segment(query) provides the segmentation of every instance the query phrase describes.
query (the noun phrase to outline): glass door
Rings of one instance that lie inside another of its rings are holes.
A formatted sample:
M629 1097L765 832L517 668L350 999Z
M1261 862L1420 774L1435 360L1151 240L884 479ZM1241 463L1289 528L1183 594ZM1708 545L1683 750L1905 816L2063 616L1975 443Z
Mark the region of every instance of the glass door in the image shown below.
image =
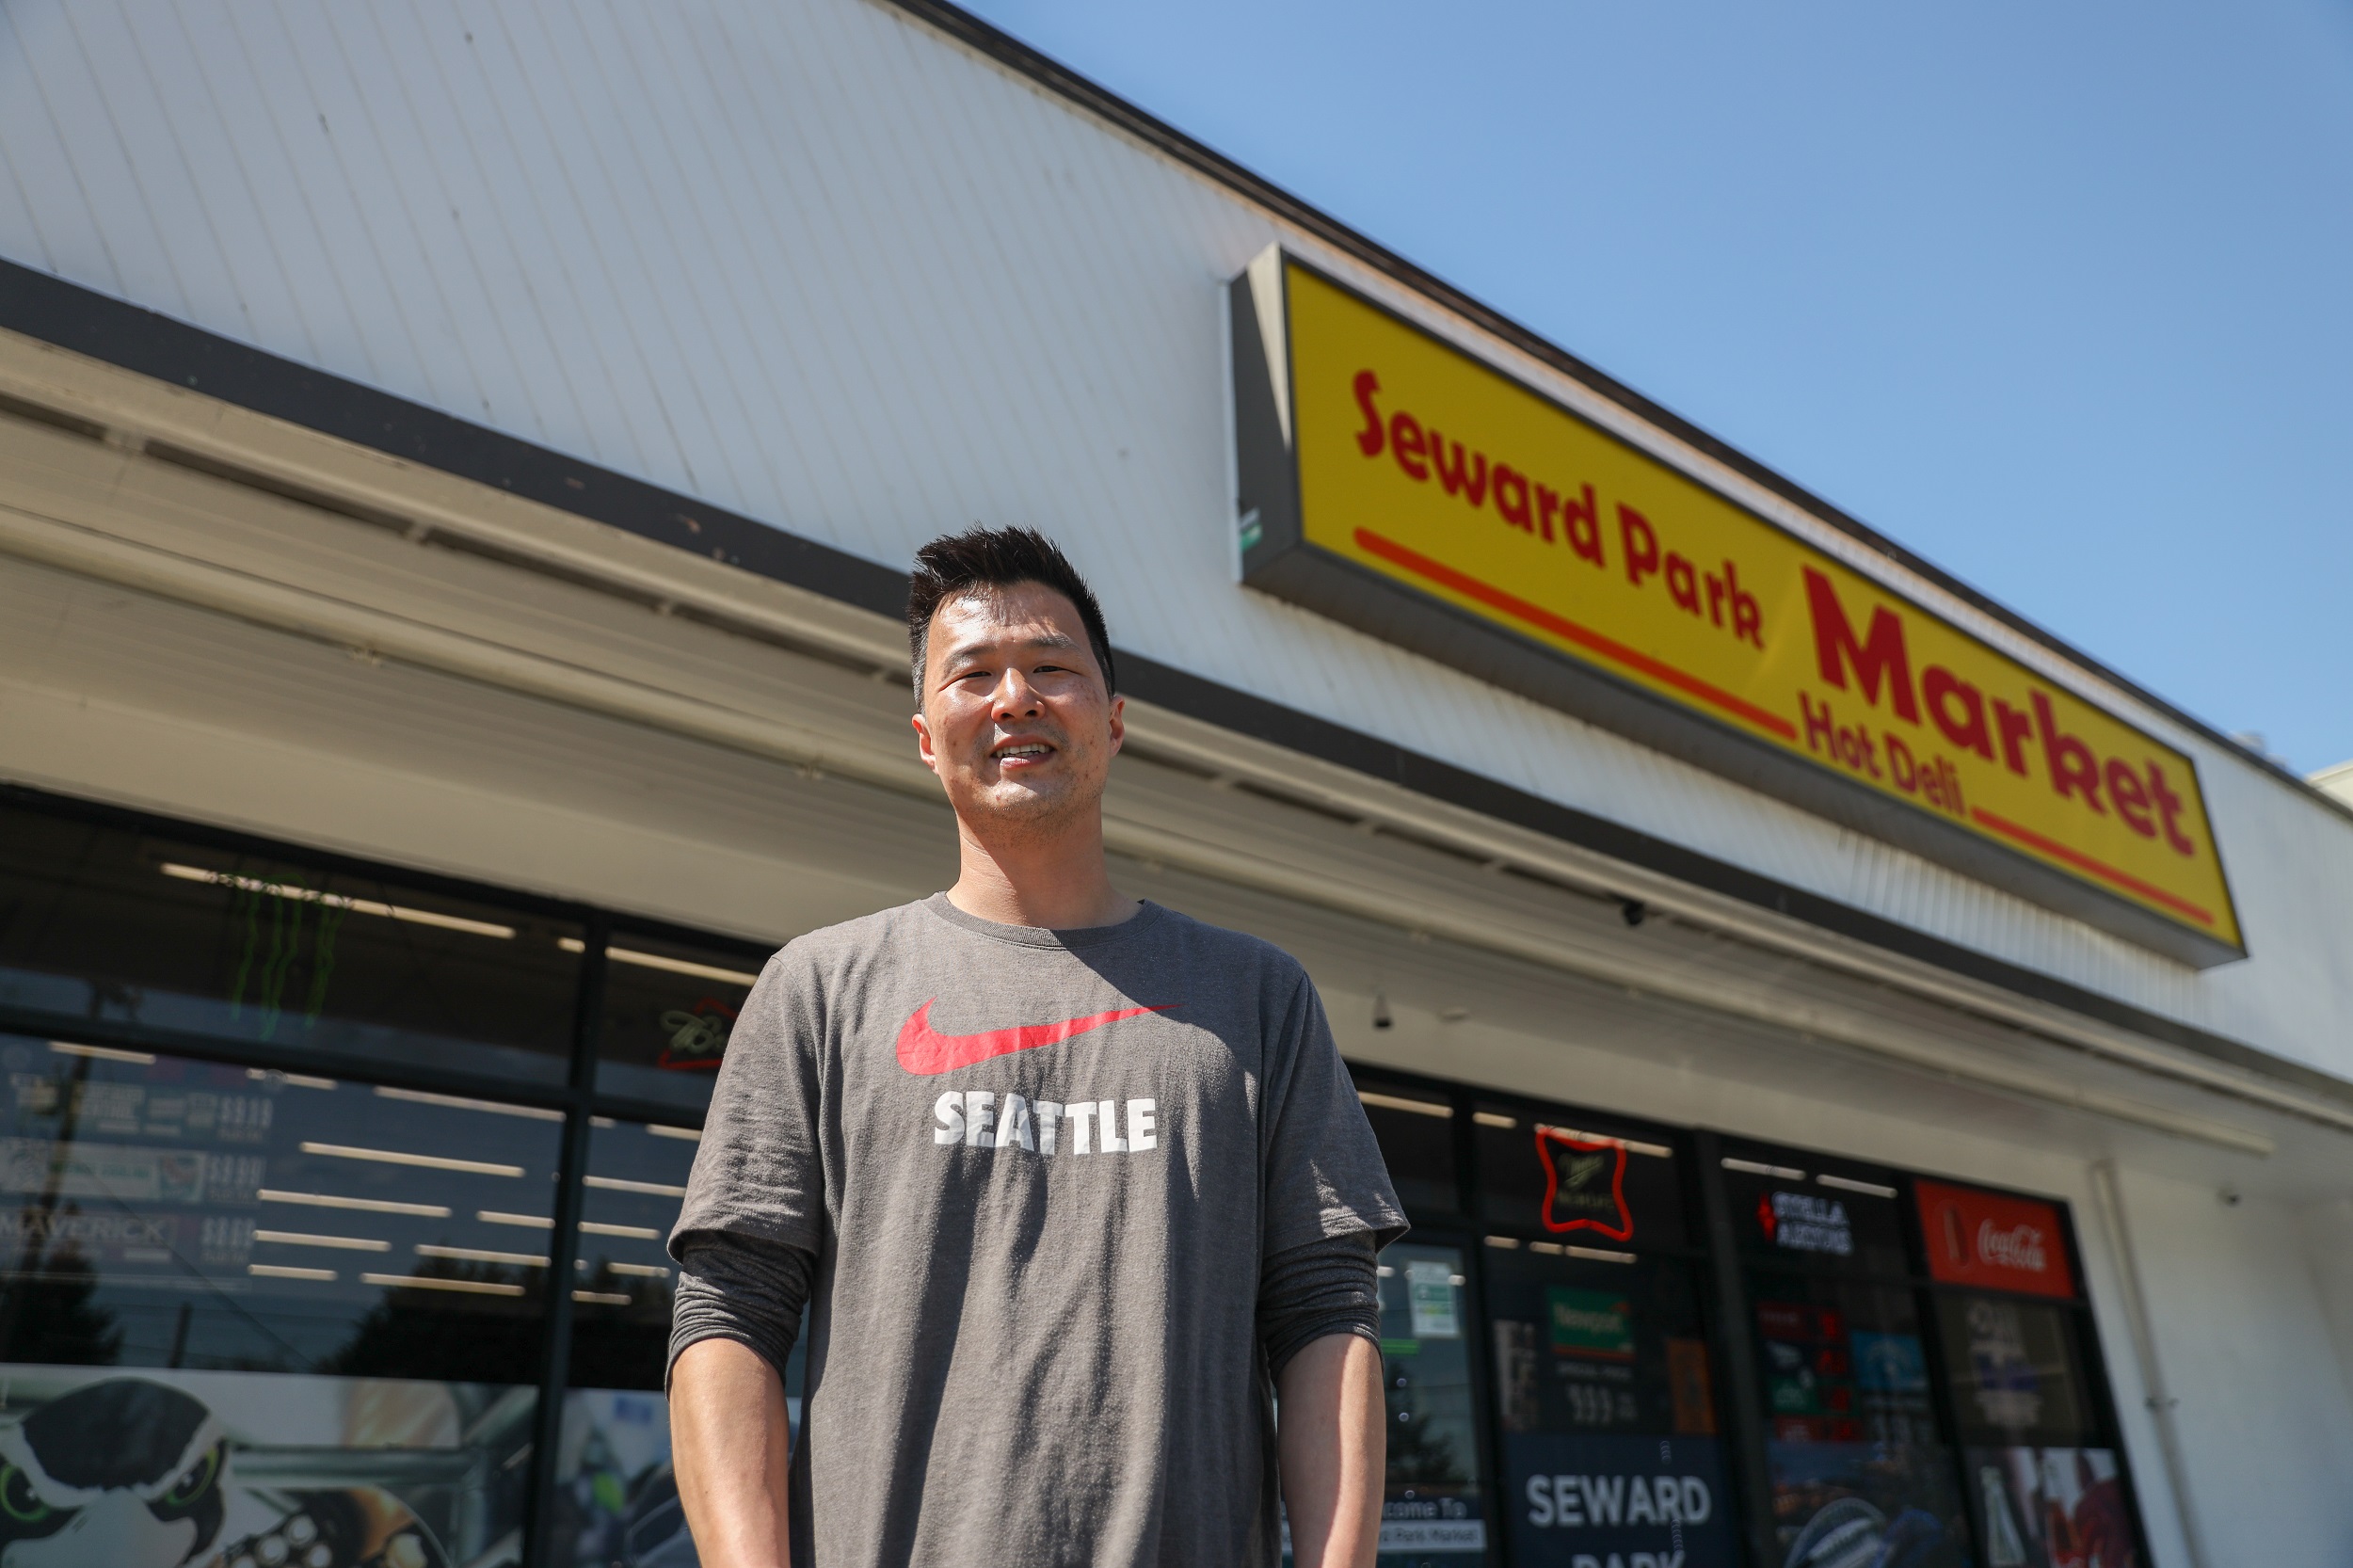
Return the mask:
M1379 1562L1382 1568L1475 1568L1485 1561L1487 1543L1481 1494L1465 1248L1408 1240L1386 1248L1380 1264L1383 1365L1387 1419L1387 1462Z

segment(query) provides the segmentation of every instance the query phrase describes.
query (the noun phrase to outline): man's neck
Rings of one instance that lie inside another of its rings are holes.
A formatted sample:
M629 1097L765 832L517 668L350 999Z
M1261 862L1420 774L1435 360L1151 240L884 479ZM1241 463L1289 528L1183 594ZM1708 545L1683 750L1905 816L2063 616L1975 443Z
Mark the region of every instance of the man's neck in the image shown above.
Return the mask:
M983 840L960 823L960 876L947 896L957 908L979 919L1003 924L1067 930L1118 924L1139 913L1141 904L1119 893L1109 880L1098 817L1080 829L1058 834Z

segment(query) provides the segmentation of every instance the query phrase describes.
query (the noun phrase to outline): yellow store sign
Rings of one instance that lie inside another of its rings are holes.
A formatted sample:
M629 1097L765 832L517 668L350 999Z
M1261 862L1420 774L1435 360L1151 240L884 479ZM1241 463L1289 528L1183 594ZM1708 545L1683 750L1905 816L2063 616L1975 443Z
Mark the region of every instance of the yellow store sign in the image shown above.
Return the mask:
M1232 290L1245 581L1874 833L2199 966L2244 952L2194 766L2185 755L1506 376L1272 250Z

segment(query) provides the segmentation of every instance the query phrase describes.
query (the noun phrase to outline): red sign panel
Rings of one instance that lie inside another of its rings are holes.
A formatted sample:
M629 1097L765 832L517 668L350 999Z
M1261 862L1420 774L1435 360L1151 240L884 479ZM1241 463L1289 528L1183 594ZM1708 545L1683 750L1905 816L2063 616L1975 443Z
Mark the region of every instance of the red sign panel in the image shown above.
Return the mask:
M1635 1224L1625 1195L1627 1149L1619 1140L1586 1142L1565 1129L1539 1126L1535 1142L1545 1172L1546 1188L1541 1220L1547 1230L1558 1234L1589 1228L1605 1237L1622 1241L1632 1239Z
M1930 1272L1938 1281L2070 1299L2077 1293L2063 1241L2058 1211L2052 1204L1916 1179L1914 1188L1922 1222Z

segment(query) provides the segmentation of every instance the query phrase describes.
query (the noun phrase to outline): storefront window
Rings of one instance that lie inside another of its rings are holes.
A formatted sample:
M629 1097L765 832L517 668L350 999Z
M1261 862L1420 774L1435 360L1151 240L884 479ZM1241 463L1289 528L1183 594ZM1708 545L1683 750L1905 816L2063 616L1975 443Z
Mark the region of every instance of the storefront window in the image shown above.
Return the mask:
M1954 1452L1940 1439L1913 1291L1907 1288L1814 1274L1754 1273L1750 1283L1767 1419L1775 1532L1789 1563L1802 1565L1849 1560L1845 1554L1870 1541L1882 1557L1864 1559L1958 1564L1967 1560L1967 1537L1952 1482Z
M758 947L687 942L648 935L616 931L607 945L603 1007L599 1036L598 1087L602 1093L699 1112L708 1106L715 1075L742 1007L768 954Z
M0 803L0 1558L227 1568L519 1566L550 1304L574 1315L543 1560L575 1568L693 1563L670 1467L664 1371L676 1267L664 1251L697 1145L696 1123L767 949L619 922L608 928L594 1030L576 1029L591 927L398 876L307 867L300 854L34 809L21 792ZM2141 1543L2060 1205L1727 1140L1720 1166L1694 1173L1687 1135L1604 1114L1366 1073L1359 1096L1417 1230L1379 1260L1388 1461L1380 1560L1385 1567L1730 1565L1753 1525L1777 1536L1763 1568L2136 1565ZM564 1112L509 1103L487 1080L562 1082L592 1036L596 1092L573 1268L551 1296ZM1710 1332L1752 1342L1765 1429L1763 1490L1732 1493ZM236 1065L155 1049L195 1036L236 1044ZM1695 1226L1699 1195L1729 1199L1731 1241ZM784 1375L797 1427L805 1354ZM404 1086L373 1082L376 1061L398 1061Z
M561 1080L570 1048L581 938L575 924L385 880L0 804L0 1008L75 1025L128 1024L487 1076Z
M1724 1157L1721 1174L1742 1254L1762 1267L1818 1266L1845 1272L1900 1277L1911 1274L1897 1189L1886 1173L1856 1169L1825 1169L1812 1157L1764 1148Z
M599 1118L592 1128L573 1297L575 1316L568 1391L565 1394L550 1561L579 1568L616 1563L690 1568L695 1560L671 1469L666 1401L663 1390L675 1272L664 1244L678 1215L698 1139L690 1128ZM786 1371L788 1413L797 1429L806 1352L797 1343Z
M1379 1143L1391 1181L1409 1213L1450 1214L1460 1211L1454 1140L1454 1105L1443 1096L1359 1077L1359 1097Z
M1679 1165L1673 1147L1661 1137L1585 1114L1571 1120L1483 1102L1473 1112L1481 1214L1491 1225L1513 1227L1536 1236L1608 1248L1681 1246L1686 1239Z
M548 1211L561 1120L531 1109L66 1042L0 1035L7 1088L0 1192L0 1461L11 1467L0 1541L105 1541L110 1565L165 1568L185 1561L515 1563L546 1303L544 1238L520 1239L498 1216Z
M2117 1455L2094 1419L2072 1308L1992 1294L1941 1294L1936 1301L1939 1336L1961 1437L1971 1509L1976 1512L1990 1560L2046 1568L2090 1562L2127 1568L2138 1560Z
M1768 1433L1773 1529L1787 1568L1882 1560L1935 1568L1969 1562L1969 1536L1955 1484L1955 1450L1940 1428L1919 1313L1919 1291L1911 1282L1898 1185L1884 1173L1847 1165L1826 1170L1817 1157L1755 1147L1723 1158L1721 1174L1741 1251Z
M1379 1560L1384 1568L1471 1568L1486 1560L1476 1426L1472 1400L1471 1331L1467 1312L1465 1257L1460 1248L1407 1242L1386 1248L1381 1258L1382 1344L1388 1420L1386 1482Z
M1489 1237L1486 1264L1504 1512L1516 1563L1571 1568L1611 1560L1679 1561L1689 1568L1730 1568L1738 1561L1737 1505L1727 1490L1696 1268L1687 1261L1553 1241L1523 1241Z

